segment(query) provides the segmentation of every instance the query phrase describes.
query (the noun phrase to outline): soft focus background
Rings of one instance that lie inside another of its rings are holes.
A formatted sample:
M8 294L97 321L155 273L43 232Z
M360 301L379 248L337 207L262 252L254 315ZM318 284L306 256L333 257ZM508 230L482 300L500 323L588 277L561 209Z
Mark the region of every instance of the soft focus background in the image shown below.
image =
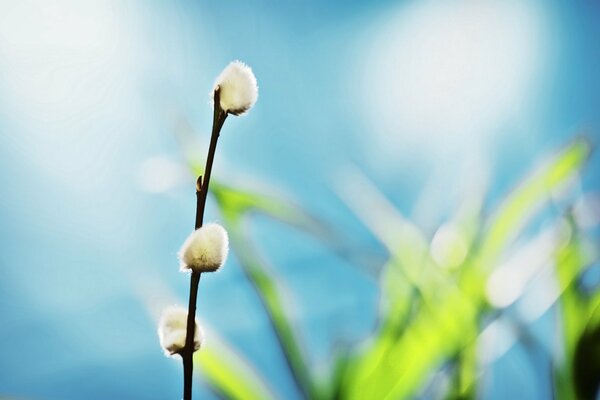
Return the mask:
M194 225L195 175L204 161L212 115L209 95L215 77L227 63L237 58L252 66L260 87L258 103L247 116L227 119L219 144L213 178L225 188L208 201L207 219L229 224L238 244L223 270L201 279L197 314L206 326L206 350L217 359L197 366L196 398L236 397L216 377L219 371L235 371L217 362L228 353L232 363L257 374L274 397L295 399L303 396L288 367L291 346L300 350L296 361L310 371L313 386L334 385L334 359L354 360L338 380L346 387L379 387L362 398L401 397L445 398L458 390L485 399L521 398L546 399L556 391L569 398L574 352L592 314L571 314L596 293L600 206L600 157L587 146L600 139L600 4L592 2L518 1L393 2L247 1L206 2L0 1L0 395L26 399L180 398L182 382L181 362L163 356L156 333L156 315L164 305L187 302L189 279L178 271L177 250ZM274 202L239 225L224 212L240 190L266 197ZM405 316L394 337L416 353L387 349L365 362L394 310L396 296ZM465 329L463 303L473 315L473 335L466 344L450 345L456 325ZM497 217L513 227L502 246L488 238ZM532 188L505 218L500 210L516 189ZM581 253L569 278L553 272L575 250ZM427 270L407 253L427 243ZM461 306L449 309L439 293L454 293L458 287ZM543 184L527 183L527 177L548 167L553 171ZM387 264L397 258L409 273L390 276ZM265 302L265 280L276 285L278 296ZM386 359L384 378L364 370L377 371L380 359ZM273 307L285 314L273 330ZM481 262L489 273L466 274ZM430 332L449 343L437 345Z

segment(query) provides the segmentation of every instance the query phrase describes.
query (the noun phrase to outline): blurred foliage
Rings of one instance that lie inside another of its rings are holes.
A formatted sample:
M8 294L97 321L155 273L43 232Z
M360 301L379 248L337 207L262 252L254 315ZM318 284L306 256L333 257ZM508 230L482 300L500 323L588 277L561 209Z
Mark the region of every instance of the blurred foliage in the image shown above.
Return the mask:
M525 232L536 216L553 201L553 196L580 173L591 150L590 144L579 137L522 180L491 214L485 215L482 198L467 202L444 228L454 233L442 256L434 254L427 236L408 220L402 218L380 230L371 229L388 250L389 256L380 269L381 297L377 328L364 342L336 351L327 376L314 376L302 347L302 331L290 320L283 297L284 291L274 269L261 259L245 228L253 212L266 215L316 237L333 251L343 255L343 236L332 227L285 199L280 199L214 182L211 189L230 235L232 248L265 310L290 373L303 397L313 399L402 399L419 397L453 399L476 398L478 377L485 366L478 359L478 345L485 329L508 319L506 308L525 294L525 289L507 304L496 304L490 300L489 287L493 274L511 254L516 244L528 238ZM561 326L563 346L552 356L554 392L559 399L594 398L600 375L600 292L585 294L578 288L577 279L595 260L594 252L586 251L586 237L571 215L572 204L567 204L562 215L555 215L553 224L569 234L552 236L550 258L541 262L540 268L551 268L558 292L547 303L543 312L555 305ZM275 392L231 347L221 344L216 347L204 349L194 358L204 379L221 397L235 399L262 399L276 397ZM529 320L511 322L518 327L516 340L529 338L526 327ZM361 213L366 226L378 217L376 206ZM432 388L434 377L441 374L446 378L447 384ZM186 158L195 175L201 173L203 167ZM527 241L523 250L534 250L535 241ZM529 277L534 281L541 275L538 271ZM365 267L351 257L357 267Z
M247 398L260 399L269 399L274 398L272 394L262 378L253 369L249 368L247 363L217 336L213 334L211 337L211 345L202 351L194 353L194 364L199 366L202 371L205 378L212 388L219 393L221 397L235 399Z

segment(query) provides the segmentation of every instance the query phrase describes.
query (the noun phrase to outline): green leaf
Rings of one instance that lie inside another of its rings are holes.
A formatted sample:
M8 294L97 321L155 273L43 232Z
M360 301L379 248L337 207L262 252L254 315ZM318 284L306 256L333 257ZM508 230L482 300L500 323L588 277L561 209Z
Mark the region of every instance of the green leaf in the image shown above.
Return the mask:
M219 182L213 182L211 186L211 192L214 196L224 217L234 224L240 219L251 213L260 213L306 233L318 240L321 244L351 261L359 261L354 253L369 253L368 249L350 247L346 238L341 236L340 232L321 219L311 214L298 205L288 199L265 195L224 185ZM367 258L362 254L362 259Z
M567 400L575 397L575 390L573 386L573 372L571 363L575 352L575 348L587 321L587 309L572 283L582 268L582 259L578 241L574 240L557 252L556 261L556 272L560 290L562 294L559 300L559 307L562 326L562 337L564 345L563 353L564 364L556 366L555 375L555 388L558 399Z
M562 329L564 348L563 358L566 362L556 366L555 375L557 398L567 400L575 397L575 388L574 383L578 377L574 375L573 369L578 347L583 339L586 349L579 349L579 362L583 361L582 352L591 352L592 343L585 343L590 341L589 334L597 329L600 315L596 312L600 299L600 291L589 297L584 295L580 292L575 284L577 277L583 272L586 267L596 261L596 257L589 257L584 248L582 236L572 218L569 218L570 227L572 234L569 242L557 251L555 265L557 278L561 295L559 302L559 308L562 324ZM577 388L581 391L584 386L580 380ZM597 338L592 340L595 352Z
M581 138L575 140L556 156L523 181L503 202L493 217L485 235L480 252L480 262L484 268L491 269L491 261L497 258L511 239L516 237L536 208L549 199L552 192L564 184L580 170L590 154L591 146L586 140Z
M348 398L354 399L371 398L389 398L400 399L414 397L432 371L440 366L442 362L455 354L474 339L477 333L475 308L457 292L453 292L441 299L437 309L423 307L399 337L397 333L388 332L380 336L362 359L354 367L348 375L346 381Z
M194 364L200 372L204 380L215 390L222 395L229 399L240 400L251 400L274 399L275 397L263 380L254 370L249 367L247 363L219 339L211 334L210 342L194 354Z
M230 236L231 244L250 282L255 289L263 305L294 379L305 396L311 398L317 398L318 394L304 356L305 352L300 348L301 341L288 317L291 313L285 309L285 304L280 287L272 272L266 274L262 262L242 232L239 224L227 225Z
M304 222L304 216L293 207L264 196L237 190L217 183L212 189L222 214L225 220L225 225L229 233L231 245L249 281L252 285L264 307L283 354L289 366L292 376L296 382L300 391L307 397L314 398L318 395L300 345L301 342L288 318L291 314L285 310L285 304L280 287L273 273L265 271L264 264L245 234L242 223L250 211L258 210L277 218L293 224Z

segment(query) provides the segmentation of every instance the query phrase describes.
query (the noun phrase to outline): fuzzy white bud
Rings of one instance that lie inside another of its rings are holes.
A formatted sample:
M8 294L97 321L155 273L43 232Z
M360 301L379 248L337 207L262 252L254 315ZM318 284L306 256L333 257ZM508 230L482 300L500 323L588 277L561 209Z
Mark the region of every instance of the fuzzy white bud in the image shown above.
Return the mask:
M186 333L188 310L180 306L172 306L163 310L159 321L158 332L160 343L166 355L173 355L179 352L185 347ZM196 319L195 323L194 350L195 352L201 347L203 340L203 334Z
M213 92L219 87L220 103L221 108L227 113L235 115L241 115L250 109L256 102L258 95L258 88L256 79L250 67L240 61L233 61L223 70L216 80Z
M190 270L197 272L213 272L219 269L225 262L228 254L229 244L228 236L226 231L221 225L214 223L209 223L196 230L190 234L184 243L179 253L181 271Z

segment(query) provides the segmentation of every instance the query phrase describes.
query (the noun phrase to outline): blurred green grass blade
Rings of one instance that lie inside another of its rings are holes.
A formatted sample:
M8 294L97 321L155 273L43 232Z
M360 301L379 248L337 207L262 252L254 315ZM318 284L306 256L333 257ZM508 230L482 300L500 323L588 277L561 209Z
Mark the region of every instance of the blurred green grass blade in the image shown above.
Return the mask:
M266 311L283 353L290 367L292 374L304 396L312 399L327 398L332 391L329 384L319 385L310 373L304 351L301 347L301 341L289 319L282 293L272 273L265 273L263 262L254 249L243 229L245 218L252 212L259 212L307 232L317 238L324 245L335 251L341 251L337 245L340 240L332 230L320 221L293 204L271 197L232 188L217 182L210 187L228 228L232 246L250 282L255 289Z
M261 260L249 244L238 223L234 225L228 225L228 229L232 246L250 282L256 290L263 305L283 353L289 365L292 374L300 389L307 398L316 398L318 394L304 357L304 353L300 346L301 340L297 337L296 331L287 317L292 314L285 310L285 303L276 280L269 274L265 273Z
M389 354L389 364L404 364L404 371L397 370L392 387L387 395L391 398L411 398L420 389L428 376L439 367L442 362L462 350L473 341L478 332L476 311L468 301L458 292L453 292L440 302L437 309L431 309L423 310Z
M575 361L582 362L581 350L577 361L577 350L581 340L588 340L586 333L593 332L600 321L600 315L596 313L600 300L600 290L591 296L583 295L575 283L578 276L590 265L597 261L597 254L586 252L583 238L571 216L569 221L572 232L570 240L567 244L557 251L555 267L561 295L559 299L559 308L562 325L563 341L563 363L556 368L555 375L557 397L559 400L575 398L576 394L576 386L582 392L585 385L574 374ZM592 349L583 349L583 353L589 353ZM597 344L597 338L592 341ZM579 382L579 388L574 384ZM592 343L584 344L589 347Z
M587 320L587 311L581 301L574 285L572 285L573 281L582 267L582 260L578 244L576 240L572 240L563 248L558 251L556 258L556 273L560 289L562 294L559 300L560 319L562 324L562 337L564 345L562 359L565 360L561 365L556 365L555 376L555 385L556 395L559 400L566 400L575 398L575 389L573 385L573 372L571 361L573 358L577 341L582 334L584 325Z
M346 171L335 184L337 193L347 206L380 242L385 245L389 253L396 258L408 269L417 268L428 247L428 243L425 237L418 227L402 215L399 211L368 177L357 168L353 167L347 167ZM412 275L413 270L406 271Z
M578 399L596 399L598 393L600 378L600 348L600 323L600 310L598 307L592 311L592 315L578 339L574 350L572 366L573 384Z
M464 400L476 398L477 363L477 346L476 341L467 345L459 351L458 358L457 372L458 376L457 395L455 398Z
M299 341L291 324L288 320L284 305L275 280L264 272L259 258L248 243L242 231L241 221L249 212L258 211L289 224L322 236L326 230L319 222L299 208L287 202L277 200L271 197L232 188L222 184L218 180L213 178L209 189L215 197L221 213L225 219L232 246L250 282L255 289L266 311L283 353L290 366L291 371L305 397L316 398L320 395L314 385L299 345ZM205 356L209 366L217 366L209 370L214 382L220 385L218 390L226 389L225 393L237 395L244 392L232 391L236 388L229 386L231 376L224 373L218 366L217 359L209 354ZM195 158L186 153L185 156L192 173L196 176L203 174L204 165L194 162ZM240 398L253 398L254 394L250 397Z
M399 271L404 279L409 281L426 300L433 297L438 288L449 283L447 274L435 265L431 261L429 242L421 230L401 213L364 173L354 167L349 167L336 184L338 195L378 240L387 248L390 258L384 269L394 268ZM388 290L385 294L394 295L394 290Z
M439 301L438 308L422 308L400 336L391 332L381 337L356 364L346 378L347 392L348 398L356 399L373 398L389 398L398 399L413 398L429 376L442 362L455 354L471 342L477 336L476 312L470 302L466 301L461 294L455 291Z
M379 328L371 338L364 353L350 357L339 379L340 388L338 390L341 398L351 398L353 394L348 392L357 386L361 387L362 394L366 398L372 398L368 387L364 387L359 384L352 386L352 382L361 381L374 374L380 375L381 364L386 361L386 355L395 344L415 305L414 286L409 283L397 267L385 265L381 281L383 292L381 303ZM391 260L388 264L395 262Z
M466 338L473 340L477 333L476 312L472 301L464 297L448 274L435 265L429 252L429 243L417 227L394 210L373 185L363 184L359 195L364 195L367 190L368 204L354 204L356 197L349 193L345 196L363 221L388 249L391 257L383 270L382 281L384 310L381 314L380 328L365 352L351 360L344 382L345 389L344 394L349 398L407 398L414 397L429 375L448 357L455 355L467 342ZM475 378L465 370L463 374L469 383ZM381 221L382 225L377 225L372 221ZM388 210L384 216L381 210Z
M238 356L226 346L217 339L211 336L211 342L194 354L194 363L205 381L216 391L221 395L229 399L236 400L251 400L274 399L275 397L261 378Z
M380 309L380 315L381 327L380 331L384 332L388 329L398 333L407 320L411 311L415 306L417 301L415 294L415 286L405 278L400 268L390 265L397 261L391 259L384 267L381 278L382 295Z
M323 391L323 399L340 399L344 398L343 390L344 384L343 380L348 368L351 366L351 361L350 348L344 346L342 351L335 352L331 357L333 361L331 363L332 366L330 374L324 376L322 381L318 383L324 387Z
M315 398L317 394L302 351L300 347L300 342L288 318L283 299L275 279L265 272L260 258L256 253L249 242L243 230L242 220L250 211L258 209L274 217L286 220L295 224L299 221L294 218L291 209L286 205L275 201L267 197L237 190L217 183L212 189L222 214L225 220L225 224L230 236L231 245L246 275L259 297L263 305L284 356L289 366L293 377L305 397Z
M552 191L558 188L579 171L588 157L592 147L585 139L579 138L571 143L555 157L545 164L522 182L507 199L505 199L498 209L490 224L482 244L480 255L483 266L489 268L489 263L499 256L502 251L510 240L517 235L535 209L550 197Z
M236 221L244 217L251 212L258 212L305 231L324 239L327 234L331 234L331 229L324 222L307 212L291 201L224 185L217 181L211 183L210 190L214 196L222 212L232 221Z
M325 247L351 264L361 268L365 272L369 273L381 265L381 255L361 243L353 243L339 231L323 220L311 214L292 201L285 199L261 194L224 185L219 182L213 182L211 186L211 191L215 198L223 215L230 221L235 222L251 213L260 213L301 231L316 239L320 245Z
M211 183L210 190L216 198L221 208L230 213L230 217L240 217L249 211L258 210L273 217L295 225L305 225L311 218L298 208L287 202L279 201L272 197L235 188L225 185L217 181Z
M560 300L560 305L562 313L562 319L564 330L564 335L567 343L567 349L572 349L577 336L581 333L589 317L588 309L583 302L581 297L573 283L578 274L583 268L583 258L577 243L572 243L559 251L556 263L559 286L562 293Z

